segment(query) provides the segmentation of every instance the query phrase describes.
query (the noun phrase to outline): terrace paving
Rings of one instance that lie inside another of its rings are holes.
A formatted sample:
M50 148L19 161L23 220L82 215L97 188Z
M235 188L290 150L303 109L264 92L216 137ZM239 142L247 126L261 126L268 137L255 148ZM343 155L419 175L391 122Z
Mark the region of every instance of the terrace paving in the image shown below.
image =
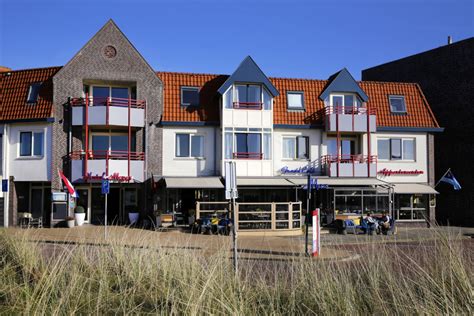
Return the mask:
M168 251L189 251L194 252L198 255L208 256L220 252L229 252L229 256L233 255L231 249L232 238L228 236L220 236L191 234L181 230L159 231L154 231L117 226L108 227L108 238L104 240L104 226L83 226L72 228L53 228L31 229L9 228L4 230L7 234L51 247L71 244L95 246L109 246L107 245L147 248ZM474 235L474 228L443 227L435 228L399 228L397 234L392 236L375 235L371 236L363 235L347 235L321 234L321 259L346 259L353 258L358 252L354 246L363 247L367 244L382 243L393 243L397 244L418 243L437 239L438 233L444 233L448 232L452 235L460 235L467 239L473 240L469 235ZM239 257L243 259L257 259L286 260L304 256L304 236L288 237L264 236L238 236L238 243Z

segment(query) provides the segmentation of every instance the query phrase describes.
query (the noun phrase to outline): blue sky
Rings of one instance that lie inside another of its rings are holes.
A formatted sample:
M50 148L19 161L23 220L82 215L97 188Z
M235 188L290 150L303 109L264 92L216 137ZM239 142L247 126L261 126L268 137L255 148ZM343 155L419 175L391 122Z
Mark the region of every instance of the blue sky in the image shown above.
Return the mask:
M246 55L251 55L268 76L310 78L324 79L345 66L358 80L362 69L446 44L448 35L452 35L455 41L474 36L474 0L340 0L287 1L280 0L246 1L209 0L191 1L177 0L171 1L131 0L102 1L0 0L0 65L18 69L63 65L111 18L115 21L139 51L156 70L230 74Z

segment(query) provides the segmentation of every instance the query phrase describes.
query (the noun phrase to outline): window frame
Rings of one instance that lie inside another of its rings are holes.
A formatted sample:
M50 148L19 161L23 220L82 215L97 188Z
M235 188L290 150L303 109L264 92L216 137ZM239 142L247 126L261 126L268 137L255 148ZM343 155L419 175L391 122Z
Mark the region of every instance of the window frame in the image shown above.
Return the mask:
M227 127L224 129L223 146L223 151L222 151L224 159L229 160L249 159L262 160L266 160L268 161L273 159L273 136L274 138L273 130L269 128L259 128L237 127ZM235 156L237 147L237 143L236 134L256 134L260 135L260 152L261 158L236 158ZM230 159L227 154L229 149L226 142L228 139L232 142L231 146ZM269 144L268 148L264 148L266 144ZM265 150L268 149L268 152Z
M406 102L405 97L404 95L389 95L388 98L390 109L391 113L400 114L406 114L407 112ZM394 109L392 105L392 99L397 99L402 100L402 102L404 110L399 111Z
M31 83L29 86L26 103L31 104L37 103L39 95L40 87L41 89L42 82L33 82L35 83ZM35 97L36 98L32 99L33 87L36 87L37 91L36 89Z
M20 130L18 134L19 139L18 143L18 147L17 158L20 159L40 159L44 157L45 153L45 131L43 130ZM30 150L28 155L21 155L22 134L24 134L25 133L29 133L30 135ZM41 150L41 154L36 156L35 151L35 134L42 134Z
M176 132L174 138L174 159L205 159L205 135L199 133L181 132ZM187 135L188 139L188 153L190 153L186 156L177 156L177 143L178 135ZM193 150L192 143L192 137L201 137L202 139L202 156L193 156L192 153L192 148Z
M180 89L180 104L182 107L197 106L195 107L200 106L200 89L202 88L195 86L181 86ZM197 92L198 99L198 103L197 104L185 103L184 101L183 92L186 91L184 90Z
M107 136L108 138L108 147L107 151L112 152L112 151L116 151L118 150L113 150L111 149L112 143L112 136L125 136L129 137L127 132L105 132L101 131L103 132L91 132L89 136L89 147L88 151L94 152L93 148L92 150L93 144L93 136ZM136 152L137 147L136 140L136 134L132 133L131 136L130 142L131 148L130 152L132 153Z
M306 107L305 106L305 98L304 91L300 91L296 90L295 91L291 90L290 90L286 91L287 106L287 110L290 111L305 111ZM289 96L291 94L296 94L301 95L302 105L301 107L290 107Z
M392 137L394 138L386 137L380 137L378 138L377 139L377 157L379 161L387 162L391 161L398 162L416 162L417 160L416 147L416 138L414 137ZM379 140L388 140L389 142L389 159L386 159L380 158L378 153L379 151L378 144ZM393 159L392 156L392 141L394 140L400 140L400 144L401 158L399 159ZM413 143L413 159L408 159L405 157L404 142L407 141L412 141Z
M310 160L310 151L309 136L301 135L288 135L286 136L282 136L282 154L281 156L283 160L302 160L306 161ZM286 139L292 139L295 141L294 150L295 156L293 157L284 157L284 140ZM299 139L305 139L305 145L306 157L304 158L300 158L299 155L299 150L300 148L299 143Z

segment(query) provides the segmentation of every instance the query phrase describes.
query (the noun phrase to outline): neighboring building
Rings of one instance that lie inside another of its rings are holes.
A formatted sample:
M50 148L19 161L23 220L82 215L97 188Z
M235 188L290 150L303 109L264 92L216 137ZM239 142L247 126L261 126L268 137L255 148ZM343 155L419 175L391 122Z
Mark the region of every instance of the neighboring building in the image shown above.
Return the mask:
M471 159L474 155L474 148L472 139L474 127L474 37L467 39L394 61L362 71L362 80L374 80L404 82L415 82L419 83L433 111L440 122L441 126L445 127L445 132L437 136L435 143L436 173L437 181L450 167L462 187L461 191L454 191L450 184L440 183L436 188L440 193L437 200L437 220L444 224L467 226L474 226L474 174L472 167Z
M223 180L226 161L236 161L239 196L239 229L299 229L301 206L305 209L307 173L316 177L320 188L314 196L312 207L322 207L324 224L331 222L335 216L347 217L369 212L390 212L402 222L418 224L434 220L434 178L433 133L441 130L418 85L401 83L356 82L345 68L326 80L268 78L250 57L245 58L232 75L154 72L111 20L65 66L2 73L3 86L2 113L4 156L3 178L11 180L5 211L9 225L16 225L18 212L33 210L36 216L55 221L63 219L49 212L51 193L63 189L57 172L62 169L80 194L77 203L87 210L87 223L104 223L104 198L99 188L103 175L113 180L109 200L109 222L126 223L126 212L138 209L145 216L156 210L175 211L186 215L196 207L196 202L225 202ZM39 98L36 104L27 102L31 89L40 89ZM35 151L40 142L44 145L42 155ZM32 152L26 159L21 154Z

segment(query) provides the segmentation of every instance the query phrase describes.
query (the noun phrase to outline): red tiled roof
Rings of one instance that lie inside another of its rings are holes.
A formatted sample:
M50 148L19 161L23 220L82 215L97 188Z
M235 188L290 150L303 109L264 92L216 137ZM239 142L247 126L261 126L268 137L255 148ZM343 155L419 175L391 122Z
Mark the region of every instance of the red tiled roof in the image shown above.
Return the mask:
M228 76L224 75L196 74L190 73L157 72L157 74L163 82L164 100L163 121L180 121L203 122L219 122L219 99L217 94L217 90L224 82ZM181 106L181 86L200 87L200 106L196 107L185 107Z
M42 68L22 70L4 72L0 74L0 121L28 119L42 119L52 117L53 96L52 77L61 67L50 67L46 68ZM31 84L37 82L43 82L39 91L38 99L36 103L27 103L28 91Z
M163 121L174 122L217 122L219 118L219 105L217 89L228 77L227 75L157 72L164 84L164 106ZM400 83L363 81L358 83L369 97L368 106L377 108L377 125L391 127L439 127L437 122L418 84L412 83ZM274 99L274 124L297 125L320 124L324 107L323 101L319 100L319 96L327 84L327 80L298 79L282 78L269 78L281 94ZM200 97L202 108L194 109L189 109L180 106L180 86L196 86L202 88ZM305 111L287 111L286 91L304 91ZM391 114L388 95L404 95L408 114Z

